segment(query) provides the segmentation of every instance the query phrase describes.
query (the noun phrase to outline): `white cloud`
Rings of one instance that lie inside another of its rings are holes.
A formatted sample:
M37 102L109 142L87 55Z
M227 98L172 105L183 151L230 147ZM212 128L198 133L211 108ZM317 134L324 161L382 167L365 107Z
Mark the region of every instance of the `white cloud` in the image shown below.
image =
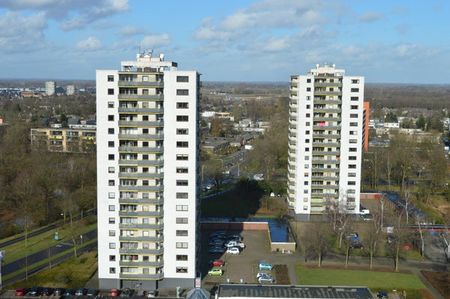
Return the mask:
M159 47L166 46L170 44L170 38L168 34L166 33L161 33L163 34L146 35L141 41L140 46L143 48L150 49L154 49Z
M131 36L144 34L145 32L146 31L141 28L135 27L136 26L131 26L127 25L127 26L122 27L119 32L121 35L126 36Z
M14 11L38 11L44 13L50 19L54 19L61 22L60 26L64 30L71 30L83 28L87 25L108 17L125 11L129 9L128 0L0 0L0 8L3 8Z
M35 51L43 47L45 43L44 32L47 26L45 15L42 13L26 16L20 14L16 12L8 12L5 14L0 16L0 52L18 52L16 51L25 52L30 52Z
M95 37L93 36L91 36L87 38L87 39L79 41L76 45L76 47L78 50L85 51L92 51L99 50L102 46L101 42Z
M384 15L381 13L373 11L369 11L359 16L358 19L361 22L367 22L365 23L375 22L380 20L384 18Z

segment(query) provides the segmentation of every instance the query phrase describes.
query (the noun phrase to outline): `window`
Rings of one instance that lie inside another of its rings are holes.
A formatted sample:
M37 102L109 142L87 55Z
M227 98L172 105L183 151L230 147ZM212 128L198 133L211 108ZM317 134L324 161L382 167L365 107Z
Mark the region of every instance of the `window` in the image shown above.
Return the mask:
M188 193L184 192L177 192L176 194L176 198L179 199L187 199L188 197Z
M177 95L182 96L188 96L189 94L189 90L187 89L177 89L176 92Z
M188 218L184 217L177 217L176 220L176 224L187 224L188 222Z
M308 183L310 182L306 181L304 183L305 186L308 186Z
M186 109L190 108L188 106L188 102L177 102L176 106L178 110L179 109Z
M114 154L109 154L108 156L108 160L114 160L115 159Z
M114 217L110 217L109 220L109 224L115 224L115 218Z
M356 169L356 165L354 164L349 164L349 169Z
M354 181L348 181L348 185L356 185L356 182Z
M308 194L308 190L304 190L304 194Z
M183 168L180 167L176 168L176 173L188 173L188 168Z
M176 230L176 236L188 236L188 230Z
M351 172L347 174L349 175L347 176L352 177L356 177L356 173L353 173Z
M176 182L176 186L188 186L188 180L177 180Z
M115 205L109 205L108 208L109 211L115 211Z
M142 118L143 121L148 121L149 119L150 118L146 115L142 116Z
M188 205L176 205L176 211L188 211Z
M359 88L351 88L351 92L359 92Z
M353 110L357 110L358 109L358 105L351 105L351 109Z
M176 248L188 249L186 248L188 248L188 243L186 242L176 242Z
M108 115L108 121L114 121L114 115Z
M110 101L108 103L108 108L114 108L114 102Z
M306 113L306 117L310 117L310 113Z
M189 77L187 76L177 76L176 78L176 82L189 82Z
M349 151L351 152L355 152L358 150L355 148L350 148Z
M116 256L114 255L110 255L109 257L109 261L116 261Z
M183 161L187 161L188 159L188 155L178 154L176 156L176 160Z
M311 100L311 96L307 96L306 99L307 101Z
M305 143L310 143L310 139L305 139Z
M108 134L114 134L114 128L108 128Z
M309 169L309 164L304 164L304 168L307 169Z
M187 261L188 259L188 255L176 255L176 260L179 261Z
M114 199L115 197L115 193L113 192L109 192L108 195L109 200L110 199Z
M350 155L349 160L356 160L356 156L351 156Z
M357 79L352 79L351 82L353 84L358 84L359 82L359 80Z
M305 133L305 135L309 135L310 134L310 130L306 130Z
M186 141L177 141L176 146L178 148L187 148L188 146L188 142Z
M359 99L359 97L351 97L351 101L358 101Z
M114 231L116 230L109 230L109 235L110 237L114 237L116 232Z
M308 87L306 89L307 92L311 91L311 89L312 88Z
M108 141L108 147L114 147L114 141Z
M356 144L357 143L357 139L350 139L349 142L351 144Z
M188 115L177 115L176 120L179 122L187 122L189 119Z
M114 186L115 184L115 180L109 180L108 183L109 186Z
M109 243L109 249L115 249L116 247L116 243Z
M114 90L115 89L112 88L108 89L108 95L114 95Z
M176 134L179 135L188 135L188 129L186 128L178 128L180 129L176 129Z
M110 82L114 82L114 75L107 75L107 81Z
M350 122L350 126L353 127L355 127L359 124L356 122Z
M149 181L147 180L143 180L142 183L143 186L148 186L149 185Z
M176 267L176 273L188 273L188 268L186 267Z
M306 81L307 83L311 83L311 79L309 77Z
M307 146L305 149L306 152L309 152L310 150L309 146L308 148Z
M116 272L116 268L114 267L110 267L109 270L110 275L111 274L115 274Z
M310 105L306 105L306 109L310 109Z
M108 173L115 173L115 167L108 167Z
M358 118L358 114L350 114L350 118Z

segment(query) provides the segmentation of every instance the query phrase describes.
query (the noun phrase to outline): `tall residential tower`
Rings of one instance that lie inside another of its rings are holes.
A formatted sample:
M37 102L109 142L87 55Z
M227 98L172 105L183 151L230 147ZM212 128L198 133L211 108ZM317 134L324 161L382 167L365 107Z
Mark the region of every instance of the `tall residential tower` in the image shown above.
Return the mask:
M98 70L96 74L97 92L97 155L98 217L98 260L100 288L136 288L147 290L165 287L193 287L196 274L198 186L199 100L199 74L195 71L177 71L177 63L164 60L164 55L154 56L150 53L137 54L137 61L122 61L120 70Z
M326 211L327 207L338 207L348 213L359 213L359 205L363 120L364 77L344 76L345 71L328 65L321 66L317 66L305 75L291 77L290 94L288 184L288 201L290 206L300 218L306 218L312 214L320 214Z

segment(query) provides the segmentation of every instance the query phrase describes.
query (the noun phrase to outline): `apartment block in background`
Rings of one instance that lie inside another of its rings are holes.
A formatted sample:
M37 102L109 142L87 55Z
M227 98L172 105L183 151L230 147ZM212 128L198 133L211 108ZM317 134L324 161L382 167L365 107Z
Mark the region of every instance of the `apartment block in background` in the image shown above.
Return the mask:
M47 96L51 96L55 94L56 90L56 82L54 81L46 81L45 84L45 92Z
M327 65L321 66L317 66L305 75L292 76L290 84L289 123L288 200L290 206L300 218L307 218L312 214L323 214L327 208L338 208L348 213L359 213L359 204L363 123L364 78L355 76L345 76L344 70Z
M47 128L35 128L31 129L31 143L33 148L36 148L46 150L53 152L72 153L94 153L96 144L96 125L70 125L66 128L57 125Z
M148 290L170 287L193 288L197 270L198 187L199 135L199 119L200 75L195 71L181 71L177 69L177 63L165 60L164 55L154 56L150 53L138 54L135 61L122 61L120 70L98 70L96 74L97 118L98 250L98 271L100 288L129 288Z

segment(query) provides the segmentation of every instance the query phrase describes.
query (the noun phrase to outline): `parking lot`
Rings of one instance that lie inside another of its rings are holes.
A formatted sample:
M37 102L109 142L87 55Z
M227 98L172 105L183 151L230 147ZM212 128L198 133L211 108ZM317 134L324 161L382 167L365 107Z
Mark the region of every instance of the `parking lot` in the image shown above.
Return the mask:
M263 260L270 263L277 262L279 265L280 254L272 254L270 251L269 240L267 231L226 231L227 234L239 234L243 237L242 241L246 246L239 255L234 255L225 253L221 254L212 254L208 253L209 235L214 232L206 230L202 232L201 265L201 269L203 281L203 285L207 288L219 283L224 283L228 282L235 283L242 281L246 283L257 283L256 275L259 271L258 266L259 262ZM224 261L223 272L223 276L209 276L208 272L211 268L210 261L220 259Z

